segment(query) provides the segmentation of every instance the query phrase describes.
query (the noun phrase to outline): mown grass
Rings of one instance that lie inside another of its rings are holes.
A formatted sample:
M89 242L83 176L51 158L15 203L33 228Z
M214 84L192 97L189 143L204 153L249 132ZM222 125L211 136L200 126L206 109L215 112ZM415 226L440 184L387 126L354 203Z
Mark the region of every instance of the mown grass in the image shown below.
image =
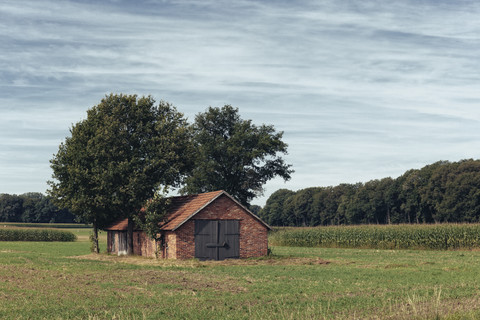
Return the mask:
M282 319L475 319L480 317L480 280L478 276L480 269L480 251L444 251L378 250L272 247L273 255L267 258L213 262L189 261L162 261L137 257L121 257L89 254L89 240L81 238L78 242L69 243L51 242L0 242L0 319L7 319Z
M399 249L427 249L436 250L469 249L480 248L480 224L441 224L437 225L373 225L351 226L336 226L305 228L278 228L271 234L269 239L271 244L283 246L306 247L343 248Z

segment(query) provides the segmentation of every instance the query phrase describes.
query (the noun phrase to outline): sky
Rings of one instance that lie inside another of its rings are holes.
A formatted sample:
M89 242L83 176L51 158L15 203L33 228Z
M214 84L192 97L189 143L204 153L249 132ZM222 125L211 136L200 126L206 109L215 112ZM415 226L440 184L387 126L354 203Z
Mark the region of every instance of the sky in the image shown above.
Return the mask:
M480 2L475 0L411 0L225 1L221 0L97 1L0 0L0 193L46 192L52 173L49 162L73 125L86 118L86 111L110 93L148 95L171 103L191 121L208 107L220 107L226 104L238 107L242 119L251 119L256 125L267 124L282 132L289 151L284 157L294 170L291 180L274 179L266 184L264 195L254 200L254 204L263 205L270 194L281 188L297 190L309 187L361 182L388 177L396 178L411 168L417 169L440 160L480 159Z

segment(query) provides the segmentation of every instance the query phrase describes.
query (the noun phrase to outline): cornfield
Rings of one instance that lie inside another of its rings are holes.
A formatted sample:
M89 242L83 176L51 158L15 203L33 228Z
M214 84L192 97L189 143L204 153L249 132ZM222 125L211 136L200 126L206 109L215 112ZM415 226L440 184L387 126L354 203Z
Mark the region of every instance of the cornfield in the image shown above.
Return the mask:
M373 225L351 226L335 226L308 228L277 228L269 235L269 243L273 245L284 246L313 247L340 248L361 248L384 249L425 249L438 250L471 249L480 247L480 224L441 224L439 225Z
M58 230L46 229L28 229L6 228L0 228L0 241L54 241L71 242L77 239L76 235L71 232Z

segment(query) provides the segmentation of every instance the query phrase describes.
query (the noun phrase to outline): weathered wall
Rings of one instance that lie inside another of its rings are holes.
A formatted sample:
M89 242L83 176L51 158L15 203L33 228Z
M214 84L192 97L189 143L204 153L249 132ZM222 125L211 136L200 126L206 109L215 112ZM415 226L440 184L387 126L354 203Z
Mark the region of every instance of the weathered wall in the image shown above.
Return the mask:
M141 231L137 231L139 232L134 232L133 236L134 242L134 253L135 255L139 255L147 257L156 257L156 247L155 240L151 239L147 236L145 232Z
M107 252L113 254L119 254L119 249L120 245L119 244L120 238L119 231L108 231L107 234ZM124 233L126 232L121 232Z
M141 231L135 231L133 235L133 250L135 255L139 255L149 257L155 257L156 246L155 241L151 239L147 236L145 232ZM119 244L119 231L107 231L107 252L111 254L118 254Z
M176 259L186 259L193 258L195 254L195 243L194 239L195 219L224 220L239 220L240 230L240 258L257 257L267 255L268 245L268 231L266 227L246 211L227 196L222 195L196 215L191 219L183 224L180 228L176 230L177 235L176 250Z
M170 259L176 259L176 235L175 233L170 231L166 231L164 235L164 241L165 241L164 245L163 258Z
M118 253L117 248L115 241L115 232L113 231L107 231L107 252L112 254L116 254Z

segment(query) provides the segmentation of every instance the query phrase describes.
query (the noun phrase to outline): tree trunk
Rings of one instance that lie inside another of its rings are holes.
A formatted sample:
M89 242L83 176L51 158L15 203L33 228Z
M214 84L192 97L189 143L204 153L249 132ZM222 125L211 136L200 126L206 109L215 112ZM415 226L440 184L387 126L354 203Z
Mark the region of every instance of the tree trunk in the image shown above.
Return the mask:
M127 236L127 255L133 255L133 238L134 224L133 219L129 217L128 219Z
M96 224L94 222L93 227L93 233L91 238L92 244L92 252L96 253L97 254L100 252L98 240L98 228Z

